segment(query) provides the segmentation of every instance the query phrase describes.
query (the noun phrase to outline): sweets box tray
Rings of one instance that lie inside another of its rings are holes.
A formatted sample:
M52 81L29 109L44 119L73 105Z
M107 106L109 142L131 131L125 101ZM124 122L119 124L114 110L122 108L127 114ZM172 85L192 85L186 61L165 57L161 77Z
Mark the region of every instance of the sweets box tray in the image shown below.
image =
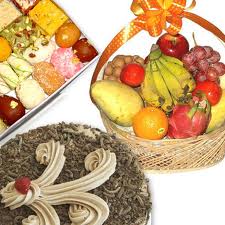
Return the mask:
M49 105L52 101L56 100L63 90L81 75L99 56L98 54L97 56L90 61L85 63L83 67L73 76L69 79L67 79L65 83L62 86L49 96L37 106L30 110L26 110L26 114L12 125L7 128L4 132L0 134L0 142L4 139L10 134L35 115L36 114L40 112L43 108ZM64 3L63 5L62 1L52 0L59 8L63 10L70 20L74 22L79 28L81 31L81 37L79 38L87 38L89 43L96 49L99 54L99 49L91 40L80 27L76 20L76 14L74 9L74 11L70 10L68 14L66 8L64 8ZM12 93L12 90L8 95L14 97L16 97L15 93Z

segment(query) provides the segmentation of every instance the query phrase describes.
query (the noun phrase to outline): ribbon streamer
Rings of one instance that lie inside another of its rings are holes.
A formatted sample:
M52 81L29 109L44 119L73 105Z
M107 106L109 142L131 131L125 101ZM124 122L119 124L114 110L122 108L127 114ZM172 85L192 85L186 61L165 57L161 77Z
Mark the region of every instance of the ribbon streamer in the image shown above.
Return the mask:
M186 0L133 0L131 7L131 11L136 15L136 18L131 21L128 26L122 29L113 39L106 48L102 54L97 65L92 78L91 85L98 79L98 75L102 68L111 56L123 45L133 37L143 30L148 31L151 36L155 37L160 35L164 30L172 35L179 33L182 27L182 19L185 18L190 20L212 33L221 40L225 43L225 34L217 27L205 19L189 11L194 8L196 4L196 0L193 0L190 6L186 8Z

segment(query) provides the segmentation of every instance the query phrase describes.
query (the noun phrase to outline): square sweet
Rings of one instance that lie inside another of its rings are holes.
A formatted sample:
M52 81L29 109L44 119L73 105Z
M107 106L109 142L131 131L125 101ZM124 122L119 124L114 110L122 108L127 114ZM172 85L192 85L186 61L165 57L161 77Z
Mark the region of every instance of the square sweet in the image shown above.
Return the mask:
M7 0L0 0L0 32L11 23L16 19L21 16L21 14L19 10L10 2Z
M54 35L57 30L62 24L68 20L68 18L62 10L51 1L49 0L41 0L29 13L30 18L36 23L45 31L51 36Z
M21 11L22 12L25 14L27 14L31 8L32 9L39 1L40 0L11 0Z
M6 38L10 43L12 47L14 52L19 55L22 55L26 48L33 44L35 40L41 36L42 35L42 31L40 27L33 22L28 16L21 16L8 26L1 32L0 31L0 36L2 36Z

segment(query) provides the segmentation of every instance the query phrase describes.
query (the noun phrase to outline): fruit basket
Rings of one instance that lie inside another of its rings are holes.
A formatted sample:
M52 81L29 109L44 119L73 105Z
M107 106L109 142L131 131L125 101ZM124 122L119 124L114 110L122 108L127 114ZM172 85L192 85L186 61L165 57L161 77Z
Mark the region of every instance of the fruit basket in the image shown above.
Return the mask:
M73 81L97 58L98 52L90 41L85 36L75 23L75 16L71 14L71 19L63 9L63 5L59 6L54 1L48 0L34 0L30 1L6 0L0 2L0 104L0 140L1 140L52 101Z
M197 15L187 11L194 7L196 3L193 1L190 7L186 9L186 1L164 1L164 5L159 1L145 0L141 1L133 1L131 9L137 17L114 38L104 51L93 75L90 92L93 103L99 108L103 122L108 132L114 134L127 143L138 157L145 170L151 172L168 172L200 169L215 165L225 157L225 127L224 122L225 109L224 105L225 99L224 82L225 66L223 62L223 45L225 41L225 36L222 31L211 23ZM189 27L182 26L183 17L193 22ZM207 40L201 40L201 45L199 38L203 33L207 35ZM143 30L147 30L153 37L149 40L149 34L138 33ZM153 45L149 54L146 50L146 46ZM145 51L140 51L141 45L145 46ZM134 50L133 46L139 46L138 50ZM164 29L166 33L161 36ZM204 28L199 30L199 25ZM182 28L182 34L178 34Z

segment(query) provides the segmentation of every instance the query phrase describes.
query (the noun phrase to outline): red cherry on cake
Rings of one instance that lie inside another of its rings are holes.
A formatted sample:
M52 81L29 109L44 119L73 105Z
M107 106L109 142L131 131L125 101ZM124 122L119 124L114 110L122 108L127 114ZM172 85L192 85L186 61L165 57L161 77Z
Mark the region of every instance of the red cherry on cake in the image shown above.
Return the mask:
M22 178L18 178L15 182L15 187L18 192L24 195L26 195L28 192L30 188L31 184L31 180L27 177L20 177Z

